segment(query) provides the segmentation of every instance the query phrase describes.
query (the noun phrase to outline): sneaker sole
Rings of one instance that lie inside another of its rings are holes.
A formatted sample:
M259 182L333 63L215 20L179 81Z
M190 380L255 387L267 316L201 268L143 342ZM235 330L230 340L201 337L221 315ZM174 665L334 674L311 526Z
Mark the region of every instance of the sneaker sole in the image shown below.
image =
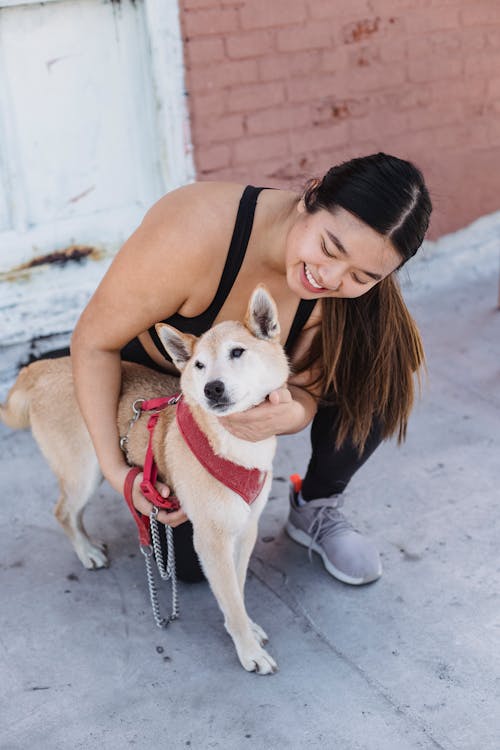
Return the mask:
M329 559L323 549L315 542L311 543L311 539L303 530L296 528L289 520L285 525L285 530L292 540L307 548L309 548L320 556L327 571L334 577L342 582L352 585L362 585L376 581L382 574L382 567L375 576L368 578L352 577L337 569Z

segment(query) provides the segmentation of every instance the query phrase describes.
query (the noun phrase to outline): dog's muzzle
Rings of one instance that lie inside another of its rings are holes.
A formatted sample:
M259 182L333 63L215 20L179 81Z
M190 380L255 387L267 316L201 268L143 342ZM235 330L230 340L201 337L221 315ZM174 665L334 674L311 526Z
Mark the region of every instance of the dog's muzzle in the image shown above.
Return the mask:
M204 394L208 401L210 406L214 408L222 408L230 405L230 400L226 392L224 383L220 380L214 380L207 383L204 387Z

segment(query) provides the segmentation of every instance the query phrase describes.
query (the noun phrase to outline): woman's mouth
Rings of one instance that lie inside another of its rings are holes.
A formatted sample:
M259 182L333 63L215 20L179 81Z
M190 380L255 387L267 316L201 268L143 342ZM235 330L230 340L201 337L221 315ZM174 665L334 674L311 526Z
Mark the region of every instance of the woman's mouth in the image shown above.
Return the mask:
M301 278L303 286L309 291L313 293L318 293L328 291L325 287L322 286L316 281L308 267L304 262L301 269Z

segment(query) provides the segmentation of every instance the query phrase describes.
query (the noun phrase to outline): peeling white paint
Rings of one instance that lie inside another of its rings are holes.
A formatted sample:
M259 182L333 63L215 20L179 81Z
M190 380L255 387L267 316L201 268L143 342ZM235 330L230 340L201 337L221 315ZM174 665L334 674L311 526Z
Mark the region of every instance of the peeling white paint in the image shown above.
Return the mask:
M0 382L9 381L17 364L26 360L33 346L44 349L54 341L66 341L83 307L102 277L114 253L139 224L148 208L164 193L195 179L186 103L182 43L177 0L123 0L120 4L90 0L41 3L29 0L0 0L2 19L0 26L0 255ZM102 259L41 266L13 275L11 269L74 244L100 248Z

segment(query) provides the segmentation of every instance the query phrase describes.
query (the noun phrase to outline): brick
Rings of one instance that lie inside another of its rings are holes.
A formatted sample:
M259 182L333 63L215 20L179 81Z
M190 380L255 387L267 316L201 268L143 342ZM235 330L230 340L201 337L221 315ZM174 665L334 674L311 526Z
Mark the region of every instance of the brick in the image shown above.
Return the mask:
M278 31L276 41L276 46L278 51L291 52L302 50L318 49L332 46L333 42L333 36L331 24L318 22L316 23L310 22L303 26L299 26L283 29Z
M463 76L453 80L447 80L433 81L426 87L432 94L433 100L454 101L452 100L465 101L483 101L487 96L486 92L487 86L485 76L471 76L467 81L465 86Z
M275 133L275 132L286 131L291 128L298 128L303 127L311 123L311 114L309 106L281 106L268 109L252 114L247 117L247 126L249 134Z
M305 21L307 16L305 3L304 0L250 0L240 11L241 28L248 29L264 28L274 26L281 27L286 24L301 23Z
M192 92L206 92L212 90L236 85L256 81L258 77L257 63L253 60L246 60L242 61L234 61L230 63L217 63L201 68L201 67L191 71L190 81Z
M302 102L313 101L334 95L336 88L337 81L335 75L330 75L320 74L322 75L298 77L298 76L291 78L286 84L288 99L292 102Z
M283 82L270 82L264 83L234 87L228 94L228 109L232 112L247 112L265 108L282 103L285 99L285 88Z
M361 18L357 15L352 13L344 18L335 18L336 38L339 44L355 47L361 45L382 43L386 44L389 39L397 39L406 34L404 16L371 15L367 17ZM385 13L385 4L382 7Z
M453 56L457 57L462 55L463 47L463 30L458 31L450 30L448 31L438 31L423 35L410 37L407 41L408 57L410 59L416 58L421 60L423 58L427 59L434 58L433 59Z
M365 141L380 133L385 137L405 133L409 128L410 116L405 112L380 111L361 119L353 120L350 125L350 132L351 136L354 141Z
M355 118L365 116L370 112L371 106L371 101L369 97L349 98L327 97L312 105L312 124L331 124L341 120Z
M424 109L428 106L432 99L432 94L429 87L407 85L402 91L395 93L392 97L392 101L391 106L403 111L410 111L414 109Z
M413 130L430 128L438 126L451 125L462 122L465 114L463 102L447 99L443 99L431 102L424 107L417 109L411 113L409 122L410 124L409 129Z
M197 144L204 145L223 142L240 138L245 135L244 122L243 115L228 115L221 118L213 118L207 121L198 119L193 130L194 139Z
M290 162L288 158L282 157L277 159L271 158L261 160L259 159L246 168L251 173L246 175L256 184L264 185L270 187L286 188L294 178L293 174L290 174Z
M435 80L450 78L462 77L464 68L463 61L459 58L442 58L437 63L432 59L421 58L408 61L408 75L410 82L423 83Z
M405 67L394 65L375 65L367 67L358 68L346 73L346 83L353 92L364 92L380 90L402 85L406 82L406 72Z
M478 27L470 27L461 30L461 37L462 49L464 54L471 52L475 53L484 51L489 46L488 34L486 29ZM497 33L499 45L500 45L500 32ZM494 42L491 46L494 48Z
M488 128L489 142L489 147L494 146L500 146L500 119L497 115L489 118ZM492 102L496 114L500 112L500 99L493 103Z
M486 43L487 47L496 50L500 49L500 22L495 29L486 29Z
M344 44L351 44L366 40L377 34L380 30L381 24L381 18L378 16L370 18L362 19L345 25L341 29L341 37Z
M488 82L488 98L493 98L500 97L500 77L495 78L491 78Z
M197 38L195 37L185 44L186 55L188 63L194 65L219 61L225 58L224 44L222 39L215 37L211 37Z
M266 55L273 49L274 43L274 33L270 31L259 30L257 31L249 31L231 35L227 35L225 39L225 44L228 57L235 59L250 57L256 57Z
M373 10L373 3L369 0L352 0L348 3L336 3L331 0L309 0L308 6L310 18L317 20L338 19L340 15L344 15L346 12L359 16L369 15Z
M233 153L235 163L250 163L258 159L272 158L278 156L282 156L288 152L289 148L287 135L279 134L281 135L271 135L248 137L239 142L235 143Z
M345 46L340 46L332 49L322 50L321 53L321 71L329 73L337 73L348 68L349 64L349 49Z
M475 0L471 3L464 3L461 12L462 21L465 26L478 25L484 25L493 24L498 25L500 20L500 12L497 0Z
M313 173L313 168L311 159L307 157L298 157L292 156L273 163L272 162L256 163L255 168L263 172L269 180L273 180L275 185L280 186L293 185L293 189L299 188L299 192L302 192L302 188L305 182L310 178Z
M237 10L233 8L229 8L223 9L218 8L213 9L186 11L183 15L183 22L184 30L188 37L215 34L222 34L238 30L239 23Z
M364 67L368 67L374 64L380 63L380 50L379 46L375 44L367 45L361 47L348 47L346 68Z
M349 140L349 129L347 123L343 122L338 124L327 126L318 126L291 133L290 136L291 147L294 154L325 149L329 149L346 144Z
M491 71L498 71L500 67L500 53L493 51L483 54L477 54L466 58L464 64L465 76L468 77L473 75L482 74L487 78L491 75Z
M452 29L459 29L461 25L459 12L459 8L455 7L440 7L430 11L424 8L413 12L410 11L405 14L405 27L408 33L417 35L426 34L433 31Z
M319 70L321 63L320 52L317 50L306 50L308 51L298 52L293 54L289 53L275 53L274 55L263 58L258 61L260 79L266 81L280 79L284 79L298 74L302 75L310 73L314 74Z
M205 94L199 93L190 99L190 108L195 117L205 118L215 116L220 116L227 111L227 102L228 90L219 90L213 93Z
M382 63L389 62L400 62L405 60L407 56L407 41L405 37L395 36L390 38L386 37L383 42L378 43L378 57Z
M219 4L218 0L182 0L181 6L185 10L196 10L202 8L213 8L218 6Z
M194 153L195 157L195 162L199 171L204 172L208 172L228 166L231 158L231 150L229 146L225 144L214 145L214 146L197 149L195 143L195 149Z
M487 148L489 144L489 139L488 124L480 121L477 119L451 127L447 126L421 131L429 135L430 148L448 150L455 148L460 148L468 151L473 148Z

